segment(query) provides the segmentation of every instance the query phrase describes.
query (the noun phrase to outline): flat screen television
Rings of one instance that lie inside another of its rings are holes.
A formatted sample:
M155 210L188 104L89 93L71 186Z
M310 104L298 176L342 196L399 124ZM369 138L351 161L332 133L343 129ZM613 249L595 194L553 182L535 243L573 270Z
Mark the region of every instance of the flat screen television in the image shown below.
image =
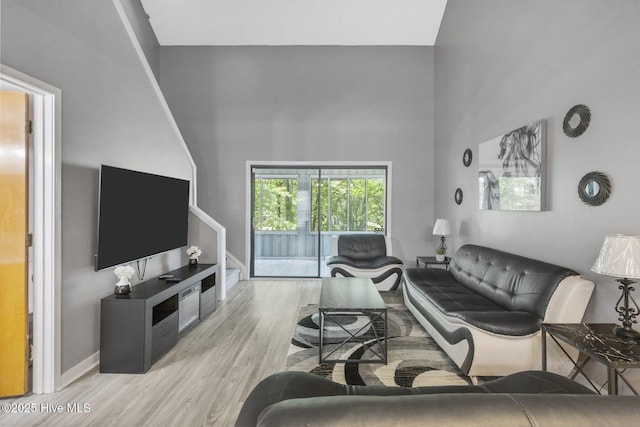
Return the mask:
M137 171L102 165L100 171L98 221L97 232L96 271L121 264L145 258L187 245L188 235L189 193L189 181Z

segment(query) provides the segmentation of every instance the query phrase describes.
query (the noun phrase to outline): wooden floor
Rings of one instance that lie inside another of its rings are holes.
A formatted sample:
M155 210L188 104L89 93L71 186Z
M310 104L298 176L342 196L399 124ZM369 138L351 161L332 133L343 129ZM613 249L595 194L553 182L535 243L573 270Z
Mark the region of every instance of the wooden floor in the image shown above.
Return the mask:
M318 277L318 259L291 258L255 258L254 277ZM330 269L326 264L326 259L320 260L320 277L330 277Z
M264 281L241 281L229 291L227 298L214 314L189 333L144 375L117 374L100 374L97 369L55 394L33 395L22 398L0 400L0 404L8 404L20 410L20 414L0 412L0 426L181 426L233 426L243 401L258 381L272 373L284 370L288 348L299 307L319 301L320 280L298 280ZM75 403L76 412L70 412Z

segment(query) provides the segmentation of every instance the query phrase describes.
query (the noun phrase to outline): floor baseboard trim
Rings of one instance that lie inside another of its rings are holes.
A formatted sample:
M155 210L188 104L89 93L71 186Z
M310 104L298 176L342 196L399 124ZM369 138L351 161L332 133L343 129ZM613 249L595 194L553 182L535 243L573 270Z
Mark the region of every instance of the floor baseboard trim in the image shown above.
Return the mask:
M60 389L67 387L69 385L93 369L99 365L100 357L100 352L98 351L84 360L74 366L63 373L62 372L60 383Z

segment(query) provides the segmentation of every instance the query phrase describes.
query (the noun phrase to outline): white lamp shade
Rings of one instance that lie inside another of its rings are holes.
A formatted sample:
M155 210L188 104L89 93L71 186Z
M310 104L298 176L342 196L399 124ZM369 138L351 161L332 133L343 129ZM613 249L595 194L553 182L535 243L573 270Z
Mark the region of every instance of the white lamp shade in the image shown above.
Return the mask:
M595 262L591 270L597 273L610 276L633 279L634 278L640 278L640 236L614 235L606 236L598 257Z
M437 235L442 236L451 235L452 231L451 226L448 220L444 219L437 219L434 226L433 231L433 235Z

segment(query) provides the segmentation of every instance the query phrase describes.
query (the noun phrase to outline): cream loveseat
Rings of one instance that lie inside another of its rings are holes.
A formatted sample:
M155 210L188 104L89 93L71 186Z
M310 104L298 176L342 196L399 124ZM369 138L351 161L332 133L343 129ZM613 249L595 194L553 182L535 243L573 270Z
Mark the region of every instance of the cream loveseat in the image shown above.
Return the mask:
M405 305L464 373L470 376L503 376L514 372L541 369L541 347L540 326L544 323L577 323L581 321L594 287L594 283L584 279L574 271L566 268L481 246L464 245L455 253L447 269L405 269L403 287ZM567 371L572 365L554 344L548 344L549 369L560 372Z

